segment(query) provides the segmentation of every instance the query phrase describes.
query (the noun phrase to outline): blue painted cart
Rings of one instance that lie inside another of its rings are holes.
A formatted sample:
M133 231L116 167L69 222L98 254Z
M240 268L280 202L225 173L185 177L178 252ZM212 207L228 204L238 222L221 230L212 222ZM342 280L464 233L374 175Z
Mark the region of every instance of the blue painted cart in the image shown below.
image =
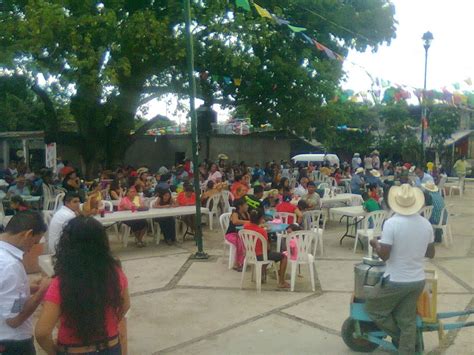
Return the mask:
M358 352L371 352L380 347L386 350L396 352L398 348L391 342L384 339L389 335L379 329L371 320L365 310L365 303L357 303L352 299L350 307L350 316L343 324L341 331L342 338L347 346L351 349ZM456 322L443 324L441 320L474 313L474 309L464 311L440 313L436 313L436 321L432 322L424 322L421 317L417 316L417 333L418 343L422 346L418 354L422 354L424 349L423 336L423 332L430 331L438 331L441 338L444 331L471 326L473 326L474 322Z

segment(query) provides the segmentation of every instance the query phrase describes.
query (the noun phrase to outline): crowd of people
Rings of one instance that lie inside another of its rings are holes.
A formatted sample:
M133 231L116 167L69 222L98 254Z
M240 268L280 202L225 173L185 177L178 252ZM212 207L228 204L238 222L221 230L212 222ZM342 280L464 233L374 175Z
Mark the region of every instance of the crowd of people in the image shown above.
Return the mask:
M119 211L194 205L197 197L192 184L193 172L192 163L188 159L173 167L161 167L154 173L147 167L121 167L113 171L104 169L96 179L86 182L78 172L66 162L59 162L56 172L46 168L32 174L23 165L11 163L8 169L2 173L0 184L10 204L10 212L14 215L0 236L0 265L3 272L0 285L12 285L1 289L2 304L11 303L12 307L3 307L1 317L6 321L0 325L0 352L7 354L34 354L33 333L30 317L41 301L45 303L35 329L36 341L49 354L92 353L120 354L119 325L129 306L127 279L117 261L111 255L108 239L103 227L93 216L104 210L103 201L118 201L115 205ZM204 206L213 195L228 190L232 209L225 239L236 246L235 270L241 273L245 252L237 231L241 228L260 233L267 241L268 250L264 251L261 241L256 244L256 256L260 261L266 251L268 259L279 263L279 288L291 287L285 280L288 255L286 248L270 251L272 235L264 227L266 220L274 218L275 213L289 213L295 216L288 220L288 232L303 229L305 211L321 209L321 200L329 190L343 190L362 195L364 208L369 212L381 209L390 209L389 192L394 186L415 189L424 195L423 204L434 206L430 221L433 225L439 222L445 203L438 186L445 175L442 169L429 162L425 168L413 166L409 163L392 164L389 160L381 162L378 150L362 158L356 152L351 161L332 166L328 161L297 165L284 161L267 163L263 166L230 162L226 155L221 154L215 162L203 162L198 168L201 201ZM21 197L30 195L43 196L45 189L57 189L64 192L63 206L56 211L49 224L48 248L55 258L55 277L51 280L38 280L30 288L21 261L23 254L39 241L47 228L40 213L34 211ZM135 234L137 247L145 246L145 236L148 225L143 219L125 222ZM176 239L174 217L157 219L166 242L172 245ZM58 342L53 341L52 332L59 321ZM192 227L196 221L191 217L187 222ZM152 203L146 207L145 198L151 199ZM374 241L374 246L383 255L379 245ZM461 171L463 159L456 167ZM436 235L436 241L441 241L442 235Z

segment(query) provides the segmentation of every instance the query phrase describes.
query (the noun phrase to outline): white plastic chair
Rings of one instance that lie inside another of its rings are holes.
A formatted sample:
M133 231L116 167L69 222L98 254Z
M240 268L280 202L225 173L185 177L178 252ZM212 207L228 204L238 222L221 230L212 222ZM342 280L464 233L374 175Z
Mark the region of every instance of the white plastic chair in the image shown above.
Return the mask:
M311 211L307 211L303 213L303 220L304 230L314 232L315 234L313 254L315 257L317 250L319 244L321 251L322 256L324 252L323 239L323 234L325 229L326 221L324 217L323 211L319 210L313 210Z
M247 265L252 265L252 281L253 279L253 274L255 271L256 279L256 286L257 292L261 293L262 270L263 264L268 266L273 265L273 261L268 260L267 247L267 241L260 233L253 231L244 229L239 231L239 236L243 243L246 253L243 265L241 280L241 290L243 287L244 279L246 271ZM257 241L258 239L261 243L263 252L262 257L262 261L257 260L255 249ZM275 267L275 269L277 284L279 281L278 272Z
M275 214L275 218L281 220L283 224L291 224L288 222L291 216L293 218L291 218L293 222L291 223L296 223L297 221L297 219L296 214L292 213L282 212L276 212Z
M447 181L447 175L441 175L441 178L438 184L438 188L440 192L443 197L446 197L446 194L445 185Z
M446 186L449 188L449 192L448 194L450 197L453 193L453 191L458 191L458 192L460 199L463 195L463 188L461 184L459 183L456 185L452 185Z
M64 192L60 192L55 198L55 200L53 210L55 213L63 204L63 200L65 196L65 194Z
M362 206L364 201L361 195L353 195L351 196L350 205L353 206Z
M289 220L291 216L292 218L293 223L297 223L297 219L296 214L292 213L282 212L276 212L275 214L275 218L277 218L281 220L283 224L290 224ZM281 247L282 239L286 236L286 232L280 232L282 233L277 233L277 252L281 252Z
M382 210L371 212L365 216L365 218L362 222L362 228L357 231L354 246L354 254L356 251L358 242L361 237L367 237L369 240L381 236L383 223L386 217L386 212ZM369 228L370 222L372 222L372 228Z
M314 241L315 243L316 234L311 231L295 231L287 235L288 260L291 266L291 291L294 291L296 278L296 270L298 265L304 264L308 265L313 293L315 290L315 262L314 255L310 253Z
M235 262L236 254L236 246L230 242L225 238L226 233L229 226L230 220L231 212L226 212L228 213L224 213L219 217L219 221L220 225L223 235L224 239L224 243L223 256L225 257L226 250L226 246L230 247L229 248L228 270L232 268Z
M431 217L433 210L433 206L425 206L419 211L420 215L421 215L429 221Z
M48 241L49 237L49 226L54 214L54 212L50 210L43 210L42 212L45 223L48 227L48 229L44 235L44 242L45 254L52 253L53 251L48 250L48 245L49 245Z
M234 200L234 196L230 191L226 190L222 190L221 192L221 196L223 201L224 207L224 212L231 212L232 210L231 201L233 202Z
M441 230L443 234L442 238L443 244L447 247L449 247L453 242L453 238L451 229L451 225L449 223L449 214L448 209L444 208L441 212L440 219L438 223L433 225L432 226L435 232L438 228L439 229Z
M220 193L212 196L207 200L206 207L209 211L208 214L209 222L209 226L210 230L213 230L213 224L214 216L218 217L219 203L222 199L222 195ZM211 207L211 203L212 201L212 205Z
M53 208L54 208L55 197L54 193L54 189L48 185L43 183L42 186L42 190L43 194L42 198L43 204L43 210L49 210Z

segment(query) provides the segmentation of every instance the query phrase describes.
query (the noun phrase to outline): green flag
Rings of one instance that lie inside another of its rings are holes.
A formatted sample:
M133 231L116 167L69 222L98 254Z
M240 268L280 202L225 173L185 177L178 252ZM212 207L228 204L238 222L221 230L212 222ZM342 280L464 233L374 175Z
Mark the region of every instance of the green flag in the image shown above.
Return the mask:
M247 11L250 11L250 5L248 1L249 0L236 0L236 4L237 8L242 8Z
M306 31L306 28L302 27L293 26L288 24L288 26L292 31L297 33L301 32Z

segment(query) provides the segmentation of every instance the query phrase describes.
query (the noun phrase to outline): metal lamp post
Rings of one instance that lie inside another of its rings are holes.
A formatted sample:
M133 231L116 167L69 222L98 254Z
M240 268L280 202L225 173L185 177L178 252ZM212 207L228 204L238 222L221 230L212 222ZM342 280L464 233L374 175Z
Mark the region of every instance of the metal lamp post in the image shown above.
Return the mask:
M422 159L423 166L425 162L425 153L424 140L425 126L427 122L427 111L426 100L427 78L427 72L428 54L428 50L430 47L431 43L434 38L431 32L428 31L423 34L422 39L424 41L425 55L424 79L424 85L422 98L421 123L421 139Z
M192 144L192 156L195 194L196 198L196 222L195 239L198 250L193 257L196 259L207 259L208 255L203 250L202 232L201 221L201 205L199 175L199 147L197 127L197 117L195 107L196 86L194 74L194 58L192 37L191 28L191 17L190 0L184 0L185 29L188 78L189 82L190 108L191 122Z

